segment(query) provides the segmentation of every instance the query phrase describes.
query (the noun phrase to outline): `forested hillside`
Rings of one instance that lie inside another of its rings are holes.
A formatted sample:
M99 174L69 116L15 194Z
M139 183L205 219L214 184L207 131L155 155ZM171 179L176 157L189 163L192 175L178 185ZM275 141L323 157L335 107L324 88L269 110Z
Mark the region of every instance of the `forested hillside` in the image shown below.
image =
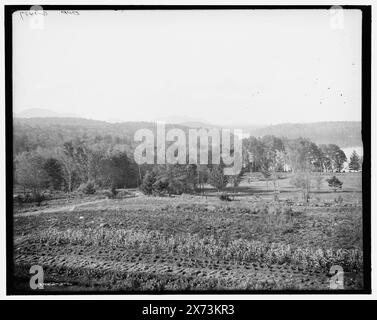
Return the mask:
M92 120L80 118L14 118L14 153L17 154L21 152L33 150L38 147L47 148L58 146L67 141L82 138L91 142L98 142L103 140L106 142L113 142L117 144L125 144L130 146L134 145L133 138L135 131L142 128L155 130L155 124L150 122L133 122L111 123L103 121ZM318 122L320 123L296 124L280 124L257 129L249 129L250 136L260 136L273 135L279 137L284 137L290 139L305 138L309 139L317 144L335 144L342 148L362 146L361 131L361 122ZM188 131L189 125L175 125L167 125L167 129L174 127ZM242 129L246 132L246 128Z
M335 144L342 148L345 147L351 147L362 146L361 131L361 122L351 122L341 121L339 122L322 122L299 124L282 124L274 125L258 129L253 129L249 131L250 135L255 136L259 136L272 135L281 137L285 137L289 139L295 139L300 137L307 138L318 144Z
M149 122L133 122L111 123L101 121L78 118L14 118L14 134L13 138L14 142L14 153L15 155L21 152L34 150L38 147L47 148L62 146L65 142L78 139L84 140L88 143L96 143L103 142L109 144L118 144L127 145L131 147L135 146L134 137L134 133L139 129L151 129L154 133L157 124ZM167 130L173 127L188 130L188 127L177 125L166 125Z

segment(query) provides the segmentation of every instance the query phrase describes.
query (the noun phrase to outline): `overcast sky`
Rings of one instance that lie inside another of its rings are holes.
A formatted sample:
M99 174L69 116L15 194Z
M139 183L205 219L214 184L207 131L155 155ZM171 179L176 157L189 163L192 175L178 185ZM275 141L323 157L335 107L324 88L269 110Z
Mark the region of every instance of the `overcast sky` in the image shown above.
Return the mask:
M246 11L81 11L79 16L48 11L42 30L31 28L30 17L21 17L19 12L14 14L14 74L14 113L31 108L43 108L62 113L73 113L90 119L127 121L142 120L147 121L175 116L185 116L219 124L270 124L292 122L341 121L361 121L361 12L356 10L344 10L344 29L331 29L331 14L326 10L251 10Z

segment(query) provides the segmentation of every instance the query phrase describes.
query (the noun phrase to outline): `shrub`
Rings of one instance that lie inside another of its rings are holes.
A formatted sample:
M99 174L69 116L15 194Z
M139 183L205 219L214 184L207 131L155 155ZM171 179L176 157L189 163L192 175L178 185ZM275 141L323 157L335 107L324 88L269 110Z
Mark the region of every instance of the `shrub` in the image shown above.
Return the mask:
M13 201L16 203L21 204L23 203L23 197L21 195L17 195L13 197Z
M39 192L37 192L33 194L33 199L37 204L39 206L41 205L42 201L46 200L46 197L44 196L45 195Z
M268 214L268 210L269 208L267 204L262 202L261 203L257 203L251 208L253 213L256 214L260 214L265 215L263 214Z
M35 192L31 193L27 193L24 195L22 195L20 194L14 197L14 201L19 204L30 203L36 202L39 207L43 200L44 201L48 199L47 198L45 194L38 192Z
M334 176L331 178L326 180L328 183L329 187L333 189L335 193L338 189L342 189L343 182L342 182L335 176Z
M118 192L117 191L115 187L116 186L112 186L110 191L111 191L112 198L115 198L116 197Z
M115 187L113 187L109 190L105 190L101 193L104 195L109 199L116 199L118 196L118 192Z
M95 182L89 181L85 183L83 183L79 186L78 191L83 193L86 194L94 194L96 191L94 183Z
M291 199L286 199L285 201L286 205L290 206L294 205L294 201Z
M223 201L232 201L229 195L225 194L221 194L219 197L220 200Z
M135 194L131 192L129 192L126 190L120 190L118 191L117 189L116 193L116 197L121 199L124 198L131 197L135 197Z

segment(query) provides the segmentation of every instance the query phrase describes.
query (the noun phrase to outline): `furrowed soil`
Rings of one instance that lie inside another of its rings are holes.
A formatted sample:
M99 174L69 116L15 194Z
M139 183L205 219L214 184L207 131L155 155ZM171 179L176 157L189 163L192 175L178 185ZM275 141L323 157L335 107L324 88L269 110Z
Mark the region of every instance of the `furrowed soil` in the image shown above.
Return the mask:
M14 264L15 290L20 292L29 291L30 271L31 265L41 265L44 271L44 291L96 291L149 292L238 290L328 290L333 276L330 271L332 266L339 265L344 269L344 289L363 289L362 218L362 207L352 199L347 199L344 193L345 201L336 205L320 201L306 206L286 199L276 202L260 197L250 196L236 197L234 201L224 202L215 197L194 196L158 197L139 196L125 199L103 199L83 202L79 205L62 204L30 211L20 210L14 214Z

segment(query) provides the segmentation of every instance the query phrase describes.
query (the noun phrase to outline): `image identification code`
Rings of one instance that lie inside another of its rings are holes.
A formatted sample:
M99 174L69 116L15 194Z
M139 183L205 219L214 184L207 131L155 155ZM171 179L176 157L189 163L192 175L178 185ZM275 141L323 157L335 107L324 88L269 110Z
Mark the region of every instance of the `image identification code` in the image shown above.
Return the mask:
M154 306L151 304L148 306L144 306L142 310L142 315L166 315L172 318L177 314L185 313L187 315L233 315L235 312L234 305L221 305L223 304L215 305L209 305L205 304L197 305L186 305L185 308L179 308L171 306Z

